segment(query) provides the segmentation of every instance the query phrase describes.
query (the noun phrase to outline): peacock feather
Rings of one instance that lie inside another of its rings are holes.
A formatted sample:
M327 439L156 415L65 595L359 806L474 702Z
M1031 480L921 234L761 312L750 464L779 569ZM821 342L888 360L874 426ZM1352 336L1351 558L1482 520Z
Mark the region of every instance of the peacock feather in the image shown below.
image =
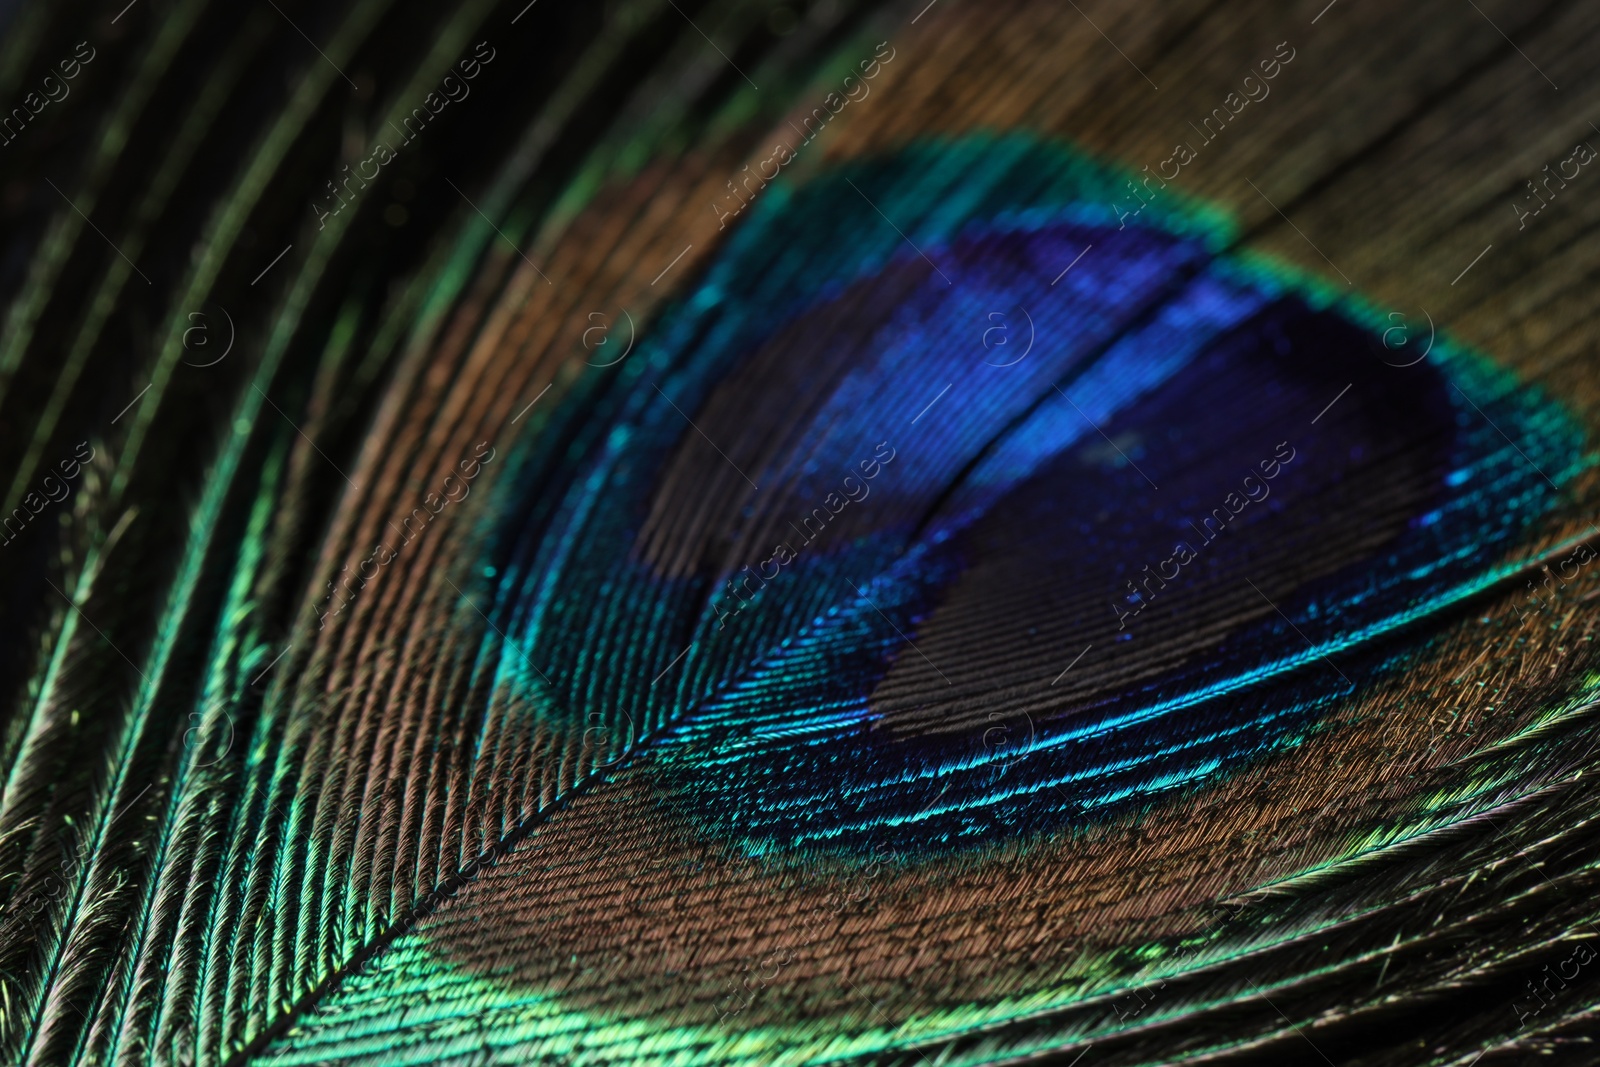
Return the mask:
M1591 1064L1595 1059L1596 740L1600 377L1594 357L1594 89L1600 10L1582 5L1160 4L838 0L548 0L51 3L0 10L0 295L0 1064L66 1065L886 1064Z

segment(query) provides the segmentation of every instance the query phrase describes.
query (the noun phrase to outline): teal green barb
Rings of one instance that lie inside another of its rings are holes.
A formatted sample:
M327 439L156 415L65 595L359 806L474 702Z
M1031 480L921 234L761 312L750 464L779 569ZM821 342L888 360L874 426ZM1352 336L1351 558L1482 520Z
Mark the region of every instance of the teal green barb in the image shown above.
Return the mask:
M1586 1062L1594 867L1592 755L1595 740L1593 367L1540 383L1353 281L1309 273L1235 211L1105 150L1104 123L1052 120L1041 71L1078 71L1103 109L1150 90L1138 68L1094 75L1088 13L1145 59L1150 47L1099 8L708 3L426 5L394 0L226 7L197 0L103 12L70 1L0 15L0 99L24 102L0 127L0 447L7 495L0 522L0 1063L38 1065L961 1064L1434 1063ZM1289 86L1319 58L1286 43L1249 77L1275 85L1236 117L1309 108ZM1168 37L1281 16L1183 6L1150 16Z

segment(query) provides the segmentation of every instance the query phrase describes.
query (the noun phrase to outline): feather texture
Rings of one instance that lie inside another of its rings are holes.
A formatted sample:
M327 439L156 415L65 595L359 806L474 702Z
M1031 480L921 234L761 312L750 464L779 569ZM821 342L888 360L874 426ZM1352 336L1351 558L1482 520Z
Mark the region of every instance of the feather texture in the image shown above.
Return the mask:
M99 13L73 1L16 10L0 48L0 93L25 101L0 136L6 180L0 394L5 481L0 828L0 1061L31 1064L780 1063L1444 1063L1589 1062L1592 881L1594 454L1590 202L1566 193L1577 111L1600 15L1572 3L1476 14L1178 5L622 3L602 6L353 0L237 11L196 0ZM1560 103L1525 103L1554 74Z

